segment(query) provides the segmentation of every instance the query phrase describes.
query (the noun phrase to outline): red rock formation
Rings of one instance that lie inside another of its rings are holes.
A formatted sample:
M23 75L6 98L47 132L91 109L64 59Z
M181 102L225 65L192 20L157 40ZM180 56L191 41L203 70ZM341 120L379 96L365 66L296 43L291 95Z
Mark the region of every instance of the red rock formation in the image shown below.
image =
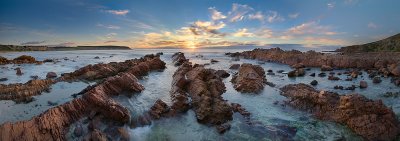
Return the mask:
M65 140L66 130L71 124L83 117L88 115L91 112L96 111L100 113L105 117L113 120L125 123L129 121L130 117L128 110L110 98L111 95L117 95L124 91L129 91L140 92L145 88L138 83L136 77L129 73L122 73L112 77L108 78L103 82L97 85L87 92L80 98L75 99L69 102L50 109L45 112L26 121L21 121L14 123L5 123L0 126L0 140Z
M6 85L4 84L0 84L0 100L15 100L22 99L24 98L33 96L38 95L42 92L48 90L49 88L55 81L50 79L46 79L44 80L31 80L23 84L22 83L10 84Z
M187 60L185 56L184 57L184 53L180 52L178 52L172 55L172 59L175 65L175 66L179 66L183 64L185 62L187 62Z
M350 68L371 69L375 69L388 68L393 75L399 76L400 73L397 73L400 67L393 67L400 63L400 53L396 52L365 53L359 54L330 54L320 53L313 51L309 51L304 53L296 50L289 51L285 51L279 48L274 48L270 49L255 49L251 51L246 51L239 54L245 58L270 61L284 63L292 66L300 63L307 67L320 67L324 66L324 69L330 67L339 68Z
M234 85L234 88L238 91L242 92L255 93L260 92L264 87L264 82L266 82L265 73L264 69L258 65L247 64L245 63L240 66L238 73L233 76L231 81Z
M384 105L381 100L375 101L368 99L361 95L357 94L340 95L335 93L322 91L320 92L305 84L290 84L281 88L282 92L282 95L289 98L288 104L293 106L293 107L312 112L318 119L325 120L331 120L346 125L356 133L368 140L394 140L400 131L398 121L392 110Z
M15 58L12 60L8 60L7 58L3 57L0 56L0 65L9 64L25 64L23 63L31 64L35 63L40 64L41 62L42 61L37 61L34 57L26 55L21 55L23 56L20 56L16 58Z
M150 70L163 69L165 68L165 64L158 56L150 55L146 55L145 57L138 59L127 60L123 62L113 62L106 64L101 64L89 65L70 73L64 73L60 79L61 80L71 80L80 79L92 81L93 80L105 78L116 75L120 72L124 72L129 70L131 73L137 76L142 76L147 74L149 69ZM137 67L134 66L139 66ZM135 67L134 69L132 68Z
M171 107L172 111L172 112L176 113L185 112L190 108L189 97L186 92L186 85L188 85L188 81L186 78L186 73L192 69L192 66L190 64L186 63L184 63L176 70L173 76L173 77L170 93L173 104Z

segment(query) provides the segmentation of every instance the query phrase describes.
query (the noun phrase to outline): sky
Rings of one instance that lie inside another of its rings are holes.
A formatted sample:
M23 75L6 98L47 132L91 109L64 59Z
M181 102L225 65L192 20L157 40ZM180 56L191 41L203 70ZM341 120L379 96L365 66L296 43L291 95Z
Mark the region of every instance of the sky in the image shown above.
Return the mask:
M115 45L128 46L134 48L176 47L189 48L224 46L262 46L270 44L301 44L305 46L314 47L320 45L332 45L343 46L370 42L400 33L400 0L394 0L258 0L139 0L0 0L0 44L27 45L67 46L90 45Z

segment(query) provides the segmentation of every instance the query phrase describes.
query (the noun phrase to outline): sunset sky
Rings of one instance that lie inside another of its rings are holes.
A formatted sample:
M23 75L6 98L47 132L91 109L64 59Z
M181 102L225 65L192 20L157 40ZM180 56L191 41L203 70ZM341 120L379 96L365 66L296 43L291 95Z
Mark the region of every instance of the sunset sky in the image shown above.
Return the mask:
M316 44L325 45L347 45L365 43L373 41L396 34L400 32L400 0L342 0L338 1L320 0L243 0L239 1L217 0L179 0L175 1L163 0L148 0L144 1L128 0L0 0L0 44L29 45L69 46L86 45L121 45L135 48L158 47L184 47L188 48L199 47L226 46L262 46L268 44L302 44L311 46Z

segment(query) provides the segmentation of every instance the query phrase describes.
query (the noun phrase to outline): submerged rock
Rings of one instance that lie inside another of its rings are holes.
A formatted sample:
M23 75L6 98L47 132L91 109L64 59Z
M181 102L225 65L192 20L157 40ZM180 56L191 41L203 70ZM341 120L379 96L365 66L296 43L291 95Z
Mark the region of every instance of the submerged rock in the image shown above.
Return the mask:
M241 64L232 64L229 69L236 69L234 70L239 69L240 65Z
M267 81L265 77L265 72L263 68L258 65L247 64L245 63L240 66L238 73L233 76L231 82L235 85L233 86L238 92L256 93L260 92L264 87L264 83Z
M16 75L22 75L23 74L21 70L21 68L17 67L19 68L14 69L16 70Z
M380 77L374 77L373 79L373 83L381 83L382 81Z
M360 88L367 88L368 86L367 82L365 81L360 81Z
M0 78L0 82L7 81L9 79L7 78Z
M332 75L330 75L329 77L328 75L328 80L332 80L335 81L340 80L340 78Z
M375 101L368 99L361 95L357 94L340 95L336 93L321 91L320 92L305 84L290 84L281 88L282 93L281 94L289 99L288 104L298 109L310 111L319 119L324 120L331 120L346 125L356 133L368 140L394 140L399 132L399 125L396 117L392 110L384 105L381 100Z
M318 84L318 81L316 80L314 80L309 83L314 86Z
M295 77L304 76L305 74L305 70L303 68L299 68L301 69L298 69L291 71L288 73L288 77Z
M215 74L222 78L226 78L230 76L230 75L227 71L223 70L218 70L214 73L217 73Z
M57 74L54 72L48 72L46 76L46 78L53 78L57 77Z

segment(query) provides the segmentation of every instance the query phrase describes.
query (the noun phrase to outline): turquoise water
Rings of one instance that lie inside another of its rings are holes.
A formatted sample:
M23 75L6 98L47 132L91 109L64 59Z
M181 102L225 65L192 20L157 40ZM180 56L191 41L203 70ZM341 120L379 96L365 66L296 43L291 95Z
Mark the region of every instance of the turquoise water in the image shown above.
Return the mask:
M338 76L344 80L336 81L330 81L325 78L307 76L314 72L318 74L320 72L318 68L311 68L304 77L290 78L283 74L276 73L277 70L283 70L287 72L291 70L290 66L274 63L261 63L255 60L240 59L240 61L232 61L230 57L225 56L224 52L234 52L248 49L199 49L187 50L167 49L163 50L157 49L152 50L96 51L68 51L46 52L30 52L0 53L0 55L9 58L13 58L23 54L31 55L41 60L48 58L59 58L61 62L55 63L46 63L42 65L6 65L0 68L1 77L6 77L10 80L1 83L23 83L29 80L29 75L37 75L43 78L48 71L53 71L59 74L73 71L77 68L90 64L102 62L122 61L127 59L136 58L150 53L165 52L161 57L167 64L167 68L161 72L153 72L139 82L145 86L145 90L130 97L123 95L115 97L117 101L129 109L133 117L140 115L148 110L158 98L171 105L169 93L173 74L177 68L173 66L171 58L172 54L181 50L191 62L201 64L210 63L207 68L228 70L231 75L237 71L228 69L231 64L251 63L261 65L265 70L272 69L276 75L267 75L267 81L274 83L275 87L266 86L260 94L243 94L234 90L230 81L231 76L223 80L228 90L223 94L223 98L229 102L239 103L251 113L251 120L255 125L248 125L240 115L235 112L231 125L231 129L224 134L218 134L215 128L197 123L194 112L190 110L186 113L172 118L164 118L155 121L149 126L134 128L125 127L129 132L132 140L176 140L180 141L195 140L281 140L289 139L298 140L334 140L346 138L348 140L360 140L362 139L344 126L332 122L316 120L310 114L296 110L290 107L280 105L285 98L279 94L279 88L287 84L298 83L309 83L315 79L320 83L315 88L337 92L341 94L360 93L371 99L382 99L387 106L392 107L396 114L400 114L400 103L398 98L382 98L381 94L388 91L394 92L400 89L390 82L390 78L382 78L382 83L373 85L366 72L362 76L352 81L344 81L345 75ZM72 99L70 95L80 91L89 84L81 82L74 83L59 83L53 86L50 93L45 93L39 96L35 96L35 101L27 105L15 103L11 101L0 101L0 122L26 120L52 107L46 106L35 107L34 111L26 108L39 103L45 104L50 100L61 104ZM367 89L357 89L353 91L332 89L336 85L349 86L353 84L358 85L361 80L367 81L369 86ZM282 133L290 133L290 130L282 126L298 129L293 137L286 138ZM15 76L14 67L21 67L25 74L21 76ZM24 111L28 113L14 112L11 116L4 116L13 110L18 111ZM215 59L221 62L211 64L210 59ZM333 72L342 72L346 70L336 70ZM97 55L101 59L94 59ZM64 56L70 60L63 60ZM279 101L278 105L273 103Z

